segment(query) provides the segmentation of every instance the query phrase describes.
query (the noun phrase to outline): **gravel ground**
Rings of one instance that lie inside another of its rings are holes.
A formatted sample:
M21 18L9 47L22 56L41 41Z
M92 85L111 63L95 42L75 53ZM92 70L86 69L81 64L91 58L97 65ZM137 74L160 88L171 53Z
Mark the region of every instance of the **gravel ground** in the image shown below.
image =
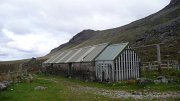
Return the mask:
M76 85L78 86L71 87L70 89L74 91L82 91L86 93L91 92L89 93L93 93L99 95L107 96L113 98L127 98L142 99L146 99L150 100L153 99L159 99L174 98L180 98L180 92L155 92L145 91L147 92L135 91L130 92L115 90L109 90L101 89L93 87L87 87Z

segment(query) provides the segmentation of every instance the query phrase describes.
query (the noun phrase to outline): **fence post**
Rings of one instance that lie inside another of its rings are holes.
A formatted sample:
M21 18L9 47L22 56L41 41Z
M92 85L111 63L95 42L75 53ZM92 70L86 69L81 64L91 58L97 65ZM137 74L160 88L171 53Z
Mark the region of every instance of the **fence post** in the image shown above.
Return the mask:
M161 61L160 48L160 44L156 44L157 52L157 56L158 66L158 70L160 76L161 74Z
M175 61L173 61L172 68L175 69L176 69L176 65Z
M143 72L145 69L144 70L145 67L143 62L142 67Z
M152 62L150 62L150 70L152 70Z
M179 64L177 60L176 63L176 69L179 70Z
M8 70L8 76L10 76L10 70Z
M170 67L169 66L169 60L167 60L167 65L168 71Z

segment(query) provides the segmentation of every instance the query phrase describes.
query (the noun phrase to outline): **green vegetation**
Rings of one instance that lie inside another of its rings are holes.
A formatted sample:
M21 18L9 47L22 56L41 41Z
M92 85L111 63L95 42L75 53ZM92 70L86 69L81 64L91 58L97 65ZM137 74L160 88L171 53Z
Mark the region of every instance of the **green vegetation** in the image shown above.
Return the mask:
M66 78L59 76L51 76L37 75L39 76L35 76L35 80L31 83L21 82L23 83L18 83L14 84L7 89L8 90L2 91L0 93L0 101L85 101L83 100L92 101L134 101L134 99L133 98L121 99L117 99L95 94L92 92L82 88L81 90L81 87L87 87L100 89L109 90L114 90L112 91L121 90L131 92L132 90L141 91L168 91L180 91L180 85L178 84L151 84L140 86L136 85L135 81L133 80L126 81L113 83L100 83L94 82L84 81L73 79ZM47 89L43 90L34 90L34 87L38 87L37 86L49 87ZM165 99L171 101L172 99L168 98L170 99ZM174 99L175 101L177 100L178 101L180 99ZM77 89L75 90L71 89L73 88ZM154 99L155 101L160 99Z
M180 70L170 69L162 69L162 75L167 77L171 77L175 79L180 80ZM142 77L151 78L157 78L155 77L159 76L158 71L153 70L155 71L143 71L142 69L141 74Z
M62 77L48 77L40 76L41 79L37 79L37 78L31 83L18 83L13 85L6 90L7 91L0 92L0 101L82 101L86 100L91 101L103 101L101 100L108 101L115 100L117 99L108 98L103 96L99 96L91 93L81 92L75 92L70 89L70 87L77 85L73 81L66 78L66 79ZM48 87L48 89L42 90L34 90L34 86L35 88L37 86L41 86ZM50 80L55 80L58 82L54 82Z

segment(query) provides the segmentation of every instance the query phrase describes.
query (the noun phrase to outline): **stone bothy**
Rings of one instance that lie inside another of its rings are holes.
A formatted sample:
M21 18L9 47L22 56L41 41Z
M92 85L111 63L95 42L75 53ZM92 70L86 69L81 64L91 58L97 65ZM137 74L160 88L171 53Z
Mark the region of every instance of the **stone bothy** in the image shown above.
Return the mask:
M53 56L43 63L43 70L45 73L61 75L68 76L75 78L80 78L88 80L94 80L102 82L109 82L120 81L124 80L135 79L139 77L139 68L140 70L139 63L139 59L135 51L130 48L128 44L129 43L124 43L114 44L102 43L104 44L100 44L92 46L85 47L77 49L67 50L63 51L59 51Z

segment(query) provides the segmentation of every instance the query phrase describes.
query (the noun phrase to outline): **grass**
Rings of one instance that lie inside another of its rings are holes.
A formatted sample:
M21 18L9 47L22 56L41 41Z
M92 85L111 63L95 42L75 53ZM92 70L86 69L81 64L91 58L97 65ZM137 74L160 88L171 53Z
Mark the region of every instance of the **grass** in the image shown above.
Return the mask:
M129 92L133 90L138 91L147 91L145 90L152 91L162 92L165 91L180 91L180 84L177 83L173 84L153 84L141 85L137 85L134 80L125 81L121 82L112 83L106 84L108 83L100 83L90 82L86 82L74 80L70 80L71 82L75 82L76 84L80 84L84 86L94 87L110 90L120 90L127 91Z
M96 95L91 93L79 92L75 92L69 89L69 87L73 86L76 83L69 81L69 80L62 77L56 77L55 76L56 80L59 82L57 83L47 80L40 79L36 79L31 83L26 83L26 82L14 84L5 91L1 92L0 93L0 101L82 101L86 100L91 101L102 101L102 100L106 101L110 101L114 100L116 101L116 99L109 98L102 96ZM44 90L34 90L34 86L35 88L37 86L41 86L48 87L48 89ZM41 78L47 79L51 79L55 77L53 77L47 77L41 76Z
M8 90L2 91L0 93L0 101L86 101L84 100L91 101L133 101L135 100L131 98L123 99L119 99L111 98L99 95L97 95L91 92L88 92L79 90L75 91L69 88L72 87L76 87L76 85L78 85L86 87L96 87L101 89L114 90L124 90L129 91L136 90L145 91L143 90L158 91L180 91L180 85L178 84L157 84L159 85L151 84L143 86L139 86L135 85L133 81L128 81L113 83L108 84L93 82L87 82L74 79L70 79L58 76L50 76L38 75L38 77L37 75L32 83L21 82L23 83L18 83L14 84L7 89ZM37 86L41 86L48 87L48 89L44 90L34 90L34 86L35 88ZM158 99L154 99L155 101ZM171 101L171 99L168 100ZM178 98L177 101L179 100Z
M121 90L130 91L134 90L138 91L136 90L142 91L146 90L153 91L163 92L164 91L180 91L180 82L165 84L164 83L158 84L152 84L154 83L143 85L137 85L135 80L124 81L112 83L106 83L90 82L85 82L80 80L70 79L66 79L70 82L73 82L77 84L80 84L84 86L96 87L99 88L111 90ZM180 70L171 69L167 70L169 69L162 69L162 75L168 78L172 78L178 81L180 81ZM142 77L149 78L153 80L157 78L159 75L157 71L152 71L148 72L142 71L141 72Z

